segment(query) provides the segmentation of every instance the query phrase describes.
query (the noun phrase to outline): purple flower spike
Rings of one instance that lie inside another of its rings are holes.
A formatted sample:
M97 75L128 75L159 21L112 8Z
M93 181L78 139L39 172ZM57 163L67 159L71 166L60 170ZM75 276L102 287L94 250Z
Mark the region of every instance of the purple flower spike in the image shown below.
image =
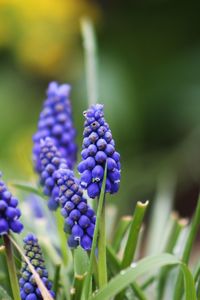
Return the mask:
M115 149L115 143L112 137L112 134L108 124L104 118L103 105L99 104L91 106L88 110L84 112L85 122L84 121L83 143L82 147L83 149L81 153L82 159L78 166L78 170L81 175L81 186L87 190L89 197L94 198L100 195L104 174L105 165L107 161L107 169L106 192L113 194L117 192L119 188L121 167L120 166L120 157L119 153Z
M31 263L42 280L44 284L53 298L55 297L55 293L52 290L52 284L49 280L48 277L48 273L45 267L45 264L41 249L38 243L38 239L32 234L29 234L25 237L24 242L24 246L25 254L29 259ZM37 285L34 277L30 271L30 270L26 262L22 262L21 274L21 278L19 279L20 291L21 299L24 300L36 300L43 299L40 290Z
M59 191L56 181L54 177L54 173L60 168L64 169L68 169L68 166L65 159L61 157L60 153L55 145L53 140L49 138L44 139L46 140L41 140L40 149L40 166L41 170L40 177L40 182L43 187L44 185L44 191L45 195L49 196L48 205L49 209L51 210L55 210L57 209L59 205L58 201Z
M69 168L73 168L75 161L76 163L77 147L75 142L76 132L73 123L71 104L69 98L71 88L70 85L66 84L59 85L55 82L50 82L47 92L47 98L43 105L43 109L40 115L38 125L38 129L33 138L34 147L33 148L33 158L36 171L39 173L41 172L41 166L39 157L40 153L40 140L49 137L53 139L56 146L61 153L62 157L66 159L68 164Z
M69 248L76 248L79 244L86 251L90 250L92 245L92 241L95 224L95 214L92 208L90 208L86 200L83 196L83 192L78 180L74 176L73 172L68 169L60 169L54 173L54 179L57 183L60 190L59 197L59 202L62 208L61 211L62 214L65 219L64 231L69 234L68 242Z
M0 179L0 236L4 235L9 233L9 230L19 234L22 230L23 228L23 224L19 221L20 215L21 217L21 212L17 206L18 206L18 200L14 197L12 195L8 190L4 182Z

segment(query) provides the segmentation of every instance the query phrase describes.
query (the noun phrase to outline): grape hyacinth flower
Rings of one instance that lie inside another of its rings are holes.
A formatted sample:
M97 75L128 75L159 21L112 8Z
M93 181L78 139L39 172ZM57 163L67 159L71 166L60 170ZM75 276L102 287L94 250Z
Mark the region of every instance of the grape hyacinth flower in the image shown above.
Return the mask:
M75 141L76 131L73 124L71 104L69 98L70 91L71 89L70 85L66 84L59 85L55 82L51 82L48 87L47 94L47 98L44 103L42 112L40 114L38 125L38 129L33 138L34 147L33 148L33 161L34 159L35 170L39 173L41 172L41 168L39 156L40 150L40 140L47 137L51 137L61 154L67 161L69 168L73 168L74 164L76 160L77 148Z
M40 182L44 187L44 194L48 196L49 196L48 205L49 209L53 210L57 209L59 205L58 201L59 189L56 184L56 182L53 176L54 172L58 170L60 168L64 169L68 169L68 166L65 159L61 157L61 155L54 143L53 139L47 138L45 140L41 140L40 147L40 161L41 169L40 178Z
M0 179L0 236L5 235L3 234L8 234L10 230L16 233L20 233L21 232L23 228L23 224L21 223L19 219L21 215L21 211L20 210L17 206L18 206L18 201L9 191L4 182Z
M51 289L53 284L49 281L48 277L48 273L45 267L45 264L41 249L38 243L38 239L32 234L29 234L25 237L24 242L24 246L25 254L29 259L31 263L33 266L51 295L54 299L55 294L54 293ZM43 299L41 292L37 285L34 277L29 268L28 264L25 262L22 263L21 274L21 278L19 279L20 291L21 299L24 300L36 300Z
M86 200L83 195L83 191L80 185L78 180L74 176L73 170L66 169L60 169L54 173L54 177L60 190L59 199L60 203L62 207L61 212L65 220L65 224L64 228L65 232L70 234L68 240L68 245L72 248L76 248L79 244L83 249L87 251L91 249L96 219L95 214L92 208L90 208Z
M81 175L81 186L86 189L88 194L90 198L94 198L100 195L100 193L104 175L104 171L106 162L107 162L107 171L106 186L105 191L112 194L117 192L119 188L120 178L120 172L121 168L120 163L120 155L115 149L115 143L112 137L112 134L108 124L104 118L103 105L99 104L91 106L88 110L84 112L85 119L84 126L82 152L81 151L82 160L78 166L78 170Z

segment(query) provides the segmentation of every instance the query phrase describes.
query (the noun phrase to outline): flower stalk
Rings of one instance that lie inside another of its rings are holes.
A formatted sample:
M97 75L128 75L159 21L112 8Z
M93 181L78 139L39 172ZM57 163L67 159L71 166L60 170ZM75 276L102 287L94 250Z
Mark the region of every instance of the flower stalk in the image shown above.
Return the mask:
M12 244L8 236L4 234L3 238L5 247L5 252L8 269L12 291L13 296L14 300L21 300L20 293L17 276L16 269L13 252Z

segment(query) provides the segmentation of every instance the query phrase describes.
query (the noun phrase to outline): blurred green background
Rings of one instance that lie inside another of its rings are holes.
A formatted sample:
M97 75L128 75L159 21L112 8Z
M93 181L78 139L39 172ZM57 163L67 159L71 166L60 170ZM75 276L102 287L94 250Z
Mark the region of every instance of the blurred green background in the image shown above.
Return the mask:
M121 212L129 212L137 200L153 199L160 180L169 185L172 181L175 188L175 206L184 216L192 213L199 192L200 164L200 38L199 3L174 1L122 1L52 0L32 0L28 2L24 0L0 0L0 168L8 179L34 180L31 162L32 135L36 130L37 122L48 82L52 80L72 83L72 102L75 122L78 132L77 142L81 148L83 121L82 112L87 106L87 99L82 42L80 32L80 18L87 15L93 20L96 27L98 43L100 102L105 103L105 114L113 133L122 162L122 179L120 193L111 198L123 206Z

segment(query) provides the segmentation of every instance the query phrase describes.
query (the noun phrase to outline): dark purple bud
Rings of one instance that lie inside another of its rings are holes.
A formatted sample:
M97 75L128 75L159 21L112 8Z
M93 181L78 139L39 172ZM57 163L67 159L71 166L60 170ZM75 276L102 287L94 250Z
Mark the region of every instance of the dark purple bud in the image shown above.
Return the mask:
M23 229L23 226L21 222L17 220L13 220L15 221L11 221L10 220L9 225L12 231L16 233L20 233Z
M94 224L90 224L88 228L86 230L87 233L92 239L93 237L95 227Z
M84 149L81 151L81 155L83 159L86 159L88 157L89 153L88 149Z
M0 211L4 211L7 207L7 203L3 200L0 200Z
M64 207L68 212L72 211L75 207L76 206L72 203L74 202L68 201L67 201Z
M72 233L75 239L80 238L82 237L84 233L81 227L77 224L75 224L72 228Z
M82 213L80 214L86 213L87 209L88 209L88 205L84 202L80 202L77 207L77 209Z
M81 227L82 228L86 228L91 224L90 220L87 216L83 215L82 215L79 220L78 222Z
M79 173L83 173L87 168L86 161L85 159L84 161L80 162L78 166L78 169Z
M80 214L79 210L75 209L71 211L69 215L70 218L75 221L78 221L81 216L81 212Z
M88 235L84 235L81 239L81 243L80 243L83 249L87 250L85 251L91 250L92 245L92 241L90 237Z
M0 219L0 235L6 234L7 233L9 229L7 221L4 219Z
M95 158L96 162L101 164L105 162L107 158L107 155L102 151L98 151L96 155L95 154Z
M117 165L114 159L110 158L108 158L107 161L107 167L108 171L110 171L114 170L117 166Z
M115 169L113 171L109 172L109 179L113 182L118 182L120 179L120 174L119 170Z
M99 137L97 133L96 132L92 132L89 136L89 138L88 138L91 144L92 142L93 144L97 142L95 141L97 141Z
M97 152L97 147L93 144L92 144L87 148L88 152L88 155L91 156L95 156L95 155ZM82 157L83 159L83 156Z
M81 186L83 187L87 187L89 183L90 184L92 180L92 172L90 170L86 170L82 173L81 178Z
M79 244L78 240L75 240L74 236L72 235L71 234L68 238L68 246L71 248L76 248Z
M86 165L88 169L93 169L96 164L95 159L92 157L88 157L85 161Z
M102 166L98 165L97 166L96 165L92 171L92 176L95 181L95 182L99 182L102 178L103 179L104 174L104 170Z
M113 153L115 152L115 149L113 145L109 144L107 144L105 151L106 154L110 156L114 154Z
M96 144L98 148L98 150L105 150L105 149L107 145L106 141L105 140L101 138L101 139L98 140Z
M97 183L92 183L88 186L87 193L88 191L88 195L90 198L94 198L98 196L100 192L100 191L99 187Z

